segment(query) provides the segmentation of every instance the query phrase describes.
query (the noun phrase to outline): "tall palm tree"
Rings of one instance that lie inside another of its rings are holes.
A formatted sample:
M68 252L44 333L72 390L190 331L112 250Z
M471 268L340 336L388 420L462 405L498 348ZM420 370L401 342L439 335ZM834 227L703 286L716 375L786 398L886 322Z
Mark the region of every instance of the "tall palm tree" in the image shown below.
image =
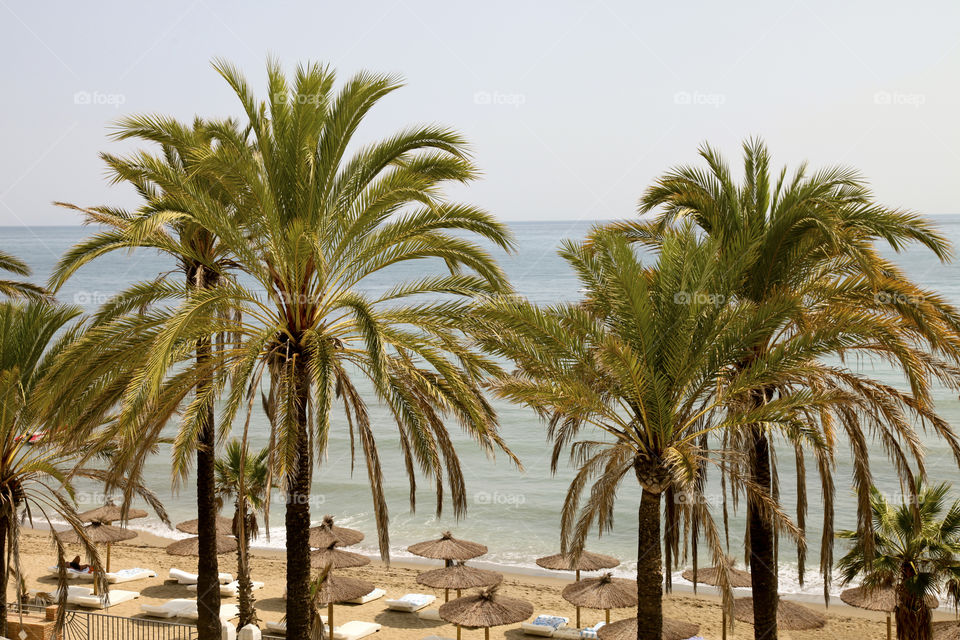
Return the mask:
M265 374L276 413L270 467L278 469L286 496L288 638L305 639L309 624L309 554L310 498L313 461L326 453L335 401L342 402L348 432L359 441L372 490L381 554L389 557L388 514L383 492L383 473L365 397L382 402L393 414L411 487L418 469L434 481L439 514L447 484L455 516L463 515L467 505L462 472L444 420L454 418L486 451L508 451L498 435L495 413L483 397L481 385L488 374L501 372L497 364L464 344L460 331L471 298L510 290L504 274L473 236L505 249L512 245L508 231L482 210L444 200L442 189L449 182L468 182L476 173L458 134L435 125L408 129L383 140L360 146L353 137L370 108L400 85L395 78L361 72L336 91L334 72L319 65L300 66L291 86L276 63L268 63L269 100L257 101L240 72L225 62L214 65L236 93L249 121L250 141L221 141L196 171L217 181L229 198L210 198L195 180L180 185L192 216L227 248L242 278L225 280L184 300L161 326L142 377L128 395L130 411L151 402L171 378L184 375L183 345L208 335L223 335L228 342L193 370L225 373L229 380L214 377L209 393L198 395L183 414L184 425L196 430L201 407L224 388L228 391L218 424L224 434L244 407L248 413ZM384 290L380 278L400 279L399 265L417 260L425 269L429 258L446 273L419 276ZM439 293L447 298L436 303L424 300Z
M853 541L850 550L837 562L843 582L848 583L859 577L866 588L894 588L896 592L895 616L898 640L929 640L932 636L932 617L927 598L939 595L943 590L952 597L955 606L960 606L960 500L947 504L947 495L951 487L945 483L929 488L918 479L915 486L916 501L892 505L883 494L874 488L871 493L871 506L874 525L872 540L873 551L868 554L861 531L839 531L839 537Z
M104 589L101 563L96 547L87 538L74 507L74 479L78 476L95 476L97 472L87 472L76 467L78 453L87 445L61 439L61 431L42 422L34 408L43 389L41 382L57 367L57 356L76 333L75 321L81 312L78 308L42 302L8 302L0 302L0 631L7 635L7 585L10 575L21 576L19 560L20 531L24 518L32 523L35 518L49 525L52 519L66 521L76 532L96 574L99 588ZM54 536L60 567L66 567L65 548L59 536ZM64 606L67 577L65 569L57 576ZM41 444L29 444L31 438L39 429L47 432Z
M44 289L31 283L15 280L0 279L0 295L12 298L26 298L35 300L43 298L46 294ZM0 251L0 272L7 272L21 276L29 276L31 271L27 264L15 256L6 252Z
M897 267L880 256L874 244L883 240L896 250L914 242L926 247L943 260L950 256L947 241L919 216L877 205L863 178L850 169L836 168L810 173L804 164L789 178L785 170L771 180L769 154L760 140L744 143L744 178L738 185L722 157L707 145L699 152L709 168L681 167L668 172L644 193L640 213L661 212L654 220L620 222L615 227L633 241L656 248L664 231L679 220L692 220L702 232L715 239L718 253L739 257L745 266L726 279L724 291L736 299L758 303L774 300L793 301L781 324L758 338L754 351L743 360L744 367L787 341L827 325L849 332L853 341L834 354L873 354L903 369L911 386L908 394L840 365L809 384L836 386L860 396L864 404L860 411L810 415L810 422L825 430L824 439L834 442L832 430L841 429L852 445L859 526L870 529L869 489L872 484L866 446L871 430L879 435L896 469L907 481L912 478L907 456L922 459L911 419L905 413L915 413L946 440L960 464L960 446L949 425L935 414L929 394L931 378L957 389L957 363L960 358L960 314L942 298L913 284ZM764 640L777 638L778 583L775 540L777 527L771 511L762 506L774 498L771 441L768 430L759 425L749 432L741 432L728 443L744 452L750 493L747 505L749 562L753 581L755 637ZM825 598L832 564L833 483L830 459L817 460L826 512L820 567L825 576ZM803 448L794 446L798 461L798 524L803 531L806 505ZM751 402L759 407L776 393L773 388L753 392ZM802 579L804 556L802 543L799 552Z
M569 446L571 459L578 467L562 509L562 550L579 554L594 523L602 533L613 525L613 508L621 483L632 474L641 486L637 547L638 639L660 639L662 632L662 591L661 508L667 515L670 529L695 512L701 517L716 563L726 565L725 553L698 480L703 466L720 463L722 456L706 447L707 437L720 432L750 429L755 424L794 430L812 448L824 444L799 426L798 408L809 410L835 399L806 390L778 397L758 407L741 401L747 391L789 380L798 365L809 366L810 354L791 349L757 359L747 366L741 365L757 340L780 315L755 304L730 304L715 297L725 271L740 268L718 259L711 242L700 243L691 229L665 233L655 266L645 266L623 236L600 231L589 247L566 242L561 253L580 278L584 301L545 308L509 299L485 307L476 334L487 349L518 364L516 372L492 383L497 395L530 406L549 422L554 472L563 453ZM721 573L727 607L732 604L726 571ZM588 499L581 505L581 496L591 482Z
M257 513L263 510L270 495L270 474L268 468L269 449L265 448L253 455L249 452L244 441L235 438L229 442L215 464L216 496L220 504L232 499L235 505L234 532L238 539L238 574L239 592L238 596L240 609L238 628L242 628L248 624L257 624L249 565L249 553L250 539L258 535L258 524Z
M219 136L238 136L231 122L206 122L196 118L192 127L162 116L133 116L121 121L114 135L115 139L133 139L160 146L158 155L143 150L125 158L105 153L100 155L109 168L111 181L132 184L144 203L135 213L109 207L82 208L66 203L57 204L82 212L86 224L102 225L104 229L71 248L62 258L50 278L50 288L56 292L74 272L104 255L119 250L155 250L175 260L188 294L213 287L229 270L230 260L218 238L191 216L191 203L178 192L181 181L193 181L212 198L219 196L216 182L194 174L194 163L217 142ZM220 605L216 543L214 468L215 452L214 405L212 397L202 412L202 422L197 432L184 440L196 453L196 482L199 548L198 572L199 630L201 640L212 640L220 636L220 622L215 614ZM137 283L101 312L101 321L136 305L170 301L171 274L164 274L152 282ZM198 363L206 362L214 345L211 336L199 336L193 348ZM206 374L195 380L196 395L204 396L211 383ZM179 407L168 402L165 413L155 416L155 424L163 425ZM148 355L149 349L130 348L127 356ZM177 477L183 476L186 468L180 468ZM129 362L122 369L129 370Z

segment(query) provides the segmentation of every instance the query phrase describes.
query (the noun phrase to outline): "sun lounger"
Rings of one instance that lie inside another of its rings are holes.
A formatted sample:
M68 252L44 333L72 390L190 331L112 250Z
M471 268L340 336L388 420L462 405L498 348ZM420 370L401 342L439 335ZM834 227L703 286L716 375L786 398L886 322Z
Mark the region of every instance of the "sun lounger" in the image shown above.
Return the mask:
M285 635L286 633L286 622L284 621L277 622L267 621L265 624L265 628L268 632ZM320 618L326 628L327 621L327 617L322 615L321 614Z
M364 596L346 601L347 603L354 604L364 604L383 597L386 593L385 589L376 588Z
M435 596L426 594L409 593L396 600L385 600L384 603L388 609L410 613L415 612L426 607L431 604L436 600Z
M554 632L552 638L559 638L563 640L590 639L594 639L598 637L597 633L601 627L605 626L605 622L601 621L592 626L581 629L569 628L561 628Z
M222 620L229 620L238 616L239 614L239 607L235 604L224 604L220 606L219 618ZM194 621L195 621L199 618L196 602L193 600L193 607L180 613L179 617Z
M569 622L569 618L558 616L540 614L530 623L525 622L521 624L521 629L525 634L530 635L548 637L553 636L556 631L566 626Z
M180 584L186 585L197 584L198 580L198 574L191 573L177 569L171 568L169 571L169 579L175 580ZM224 584L235 581L231 573L219 573L218 575L219 583Z
M380 631L381 625L377 623L358 621L351 621L342 625L334 627L332 635L334 640L359 640Z
M140 592L115 589L103 594L94 594L92 587L69 585L67 593L67 603L89 608L102 609L140 597ZM32 590L28 593L34 598L40 593L45 593L54 601L59 600L59 590L48 592L40 590Z
M196 609L196 601L191 599L185 599L182 598L169 600L160 605L142 604L140 607L141 612L148 616L158 618L171 618L179 616L181 611L187 611L192 609Z
M139 568L130 568L104 574L107 582L111 584L115 584L128 582L147 578L156 577L157 573L149 569ZM94 581L95 574L91 571L77 571L71 568L67 568L67 576L68 580L81 581ZM54 566L48 568L49 572L54 576L59 575L58 567Z
M239 591L239 581L234 581L232 582L220 585L220 594L226 596L237 596ZM263 582L251 581L251 590L261 590L265 585ZM198 587L195 583L186 587L190 591L196 592Z

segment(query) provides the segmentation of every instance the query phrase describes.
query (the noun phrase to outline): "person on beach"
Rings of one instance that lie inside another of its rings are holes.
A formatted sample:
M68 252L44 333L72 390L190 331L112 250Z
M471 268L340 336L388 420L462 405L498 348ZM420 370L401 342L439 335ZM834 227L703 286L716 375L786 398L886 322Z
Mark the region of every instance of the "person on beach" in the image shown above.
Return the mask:
M92 567L88 564L81 564L80 562L81 558L78 554L75 558L68 563L68 567L75 571L82 572L90 572Z

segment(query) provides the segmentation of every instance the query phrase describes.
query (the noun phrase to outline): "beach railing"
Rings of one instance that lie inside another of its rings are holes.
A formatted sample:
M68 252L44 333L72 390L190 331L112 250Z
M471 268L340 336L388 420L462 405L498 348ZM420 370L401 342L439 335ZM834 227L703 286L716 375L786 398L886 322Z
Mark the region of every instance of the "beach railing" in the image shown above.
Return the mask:
M62 640L195 640L199 634L195 625L158 620L125 617L79 610L66 610L65 615L65 622L62 634ZM8 620L15 620L18 612L43 615L45 606L20 603L15 602L8 605Z

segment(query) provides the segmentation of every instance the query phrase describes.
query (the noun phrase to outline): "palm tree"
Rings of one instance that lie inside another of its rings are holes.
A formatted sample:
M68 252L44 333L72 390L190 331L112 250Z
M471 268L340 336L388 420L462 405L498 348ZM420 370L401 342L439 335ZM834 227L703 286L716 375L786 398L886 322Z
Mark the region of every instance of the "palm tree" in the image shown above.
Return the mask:
M66 521L75 530L97 576L99 590L105 588L100 560L96 547L86 537L73 505L74 476L86 474L74 467L79 448L74 441L67 445L58 441L60 434L39 421L34 406L43 380L56 366L56 357L75 332L74 322L80 313L80 309L43 302L9 302L0 302L0 441L0 629L5 635L7 620L7 583L10 575L21 576L19 557L20 530L25 516L32 522L35 517L49 525L52 519ZM60 567L66 566L65 549L58 535L54 535ZM44 429L48 432L41 444L29 444L31 436ZM64 570L57 578L65 602L67 576Z
M744 359L743 367L789 340L801 340L809 333L828 326L850 333L851 343L837 349L836 354L873 354L902 368L911 385L908 394L839 365L820 372L825 376L808 380L807 384L842 388L860 398L861 410L809 415L809 423L823 430L825 441L835 442L833 430L841 429L852 446L859 526L869 530L869 489L872 484L865 444L872 432L879 434L897 471L908 481L912 478L908 458L922 459L910 413L929 423L946 440L960 464L960 447L951 427L934 413L929 391L931 378L957 389L960 314L940 297L911 283L896 266L879 256L874 244L884 240L897 251L909 243L920 243L945 260L950 253L946 240L917 215L876 205L864 179L851 170L838 168L809 173L804 164L789 178L785 169L772 181L767 150L759 140L744 143L744 179L736 185L726 162L708 145L699 151L709 170L683 166L667 173L645 192L640 205L641 215L660 210L656 220L622 222L614 226L632 241L656 248L664 231L679 220L690 220L715 241L719 253L739 257L746 266L727 277L723 291L735 299L757 303L781 300L787 310L781 323L759 337L752 353ZM748 554L753 583L755 638L776 640L778 589L774 516L764 505L774 500L771 441L768 430L760 426L738 434L727 443L745 453L747 484ZM820 567L825 576L825 598L832 564L834 494L830 456L817 459L826 513ZM803 532L806 506L803 449L794 444L798 473L798 526ZM759 407L777 392L773 388L754 391L751 402ZM798 552L803 576L804 553L802 539Z
M440 514L448 484L455 516L465 513L466 497L461 469L444 420L450 416L486 451L507 450L497 432L496 414L484 398L480 384L500 366L465 344L459 331L471 298L510 290L505 277L490 255L469 236L509 249L509 232L482 210L445 201L441 190L448 182L469 182L476 173L458 134L435 125L408 129L377 143L352 145L354 134L371 107L401 85L392 77L360 73L335 92L335 73L317 64L299 67L292 87L276 63L268 63L269 101L257 101L241 74L226 62L214 65L238 95L249 122L250 141L221 141L196 171L218 182L228 199L213 198L194 180L179 185L192 216L224 245L243 278L219 283L184 300L162 324L143 375L128 396L130 409L153 402L170 378L184 375L183 345L209 335L225 335L225 346L191 369L217 373L208 394L199 394L182 415L186 430L195 430L201 407L223 389L229 390L218 422L224 434L245 406L247 413L266 374L277 423L272 433L270 469L278 469L286 496L288 638L303 640L308 635L310 494L313 462L326 452L335 400L342 402L348 432L359 441L371 487L382 556L389 557L388 512L383 493L383 472L360 378L371 396L389 408L398 428L405 467L412 483L418 469L434 481ZM431 258L446 267L446 274L421 276L383 291L373 277L398 277L396 265ZM423 300L439 293L447 297L438 303Z
M913 493L917 500L894 505L874 487L871 492L871 507L874 526L872 534L872 552L868 552L861 531L839 531L839 537L853 541L852 547L837 563L845 584L860 577L865 588L894 588L896 593L895 616L898 640L928 640L932 637L931 612L926 600L944 590L952 597L955 606L960 605L960 500L947 505L948 483L927 487L918 479Z
M240 613L238 628L257 622L249 566L249 552L250 538L258 536L258 522L256 514L263 510L270 495L269 472L267 464L269 451L266 447L254 455L247 450L245 441L234 439L229 442L215 464L216 496L220 505L232 498L235 505L234 532L238 539L238 572Z
M194 175L194 162L223 136L238 137L232 122L207 122L197 119L190 127L173 119L159 116L133 116L120 121L114 139L138 139L161 147L158 156L142 150L126 158L104 153L100 155L109 168L112 181L130 183L145 202L138 211L130 212L110 207L81 208L67 203L57 203L82 212L85 223L100 225L106 228L71 248L62 258L50 278L50 288L56 292L75 271L112 251L140 249L154 250L173 258L185 283L187 295L215 286L221 277L226 277L231 262L217 238L191 216L191 203L178 192L180 181L191 180L211 198L219 196L216 182ZM199 630L201 640L212 640L221 636L220 623L215 614L220 605L216 543L214 468L215 454L214 407L212 397L202 412L202 422L197 432L182 439L186 448L196 452L196 481L199 548L198 574ZM101 311L101 321L135 306L175 299L181 292L170 293L169 289L176 286L166 273L154 281L134 285ZM200 336L195 341L195 357L200 364L209 359L213 345L210 336ZM154 417L154 423L162 426L179 407L168 402L161 414ZM199 375L194 383L197 395L204 396L211 383L207 375ZM149 354L149 349L135 348L131 345L125 357ZM121 370L129 370L130 363L124 363ZM182 468L177 470L176 478L183 476ZM94 340L92 346L96 352L100 348ZM123 476L131 471L118 468Z
M757 339L779 315L757 305L730 304L714 297L724 272L738 267L718 259L711 242L700 243L690 228L664 234L656 266L645 266L622 236L599 231L589 247L566 242L561 253L580 278L584 301L545 308L514 300L495 302L483 310L476 334L487 349L518 364L516 372L492 383L498 396L530 406L549 422L554 472L564 451L569 447L571 459L578 467L562 509L562 551L580 552L591 527L596 523L601 534L612 526L613 508L621 483L633 474L641 487L637 548L638 638L660 639L662 632L662 590L661 509L666 508L668 530L695 512L701 517L716 563L726 566L725 552L698 482L703 466L720 463L721 454L710 452L705 442L712 433L750 429L755 424L798 430L809 447L820 447L824 444L799 430L797 408L810 410L833 399L807 391L778 397L756 408L741 399L751 389L782 382L797 363L807 366L808 355L798 351L768 354L746 366L741 365ZM732 604L726 572L721 572L727 607ZM587 501L581 506L581 495L592 481Z
M45 290L31 283L12 280L0 279L0 295L12 298L26 298L35 300L43 298L46 294ZM22 276L29 276L31 272L30 268L23 261L8 253L0 251L0 270Z

